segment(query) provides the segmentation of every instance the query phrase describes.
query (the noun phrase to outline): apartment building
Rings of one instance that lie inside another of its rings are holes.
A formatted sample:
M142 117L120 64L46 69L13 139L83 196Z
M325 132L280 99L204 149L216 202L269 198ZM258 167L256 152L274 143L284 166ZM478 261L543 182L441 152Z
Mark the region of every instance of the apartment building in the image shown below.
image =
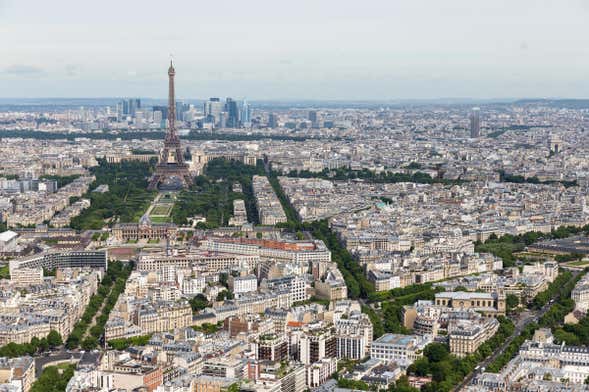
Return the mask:
M337 347L337 358L341 358L359 360L368 356L370 352L370 348L373 338L373 327L371 322L367 315L357 311L354 311L345 317L341 317L333 323L336 329Z
M217 252L194 252L190 252L168 255L162 252L158 253L143 253L139 255L137 263L137 270L147 272L155 272L160 270L165 267L173 266L180 270L189 270L193 268L201 267L205 270L218 272L224 270L229 270L233 268L240 268L253 269L258 265L260 258L256 255L240 255Z
M271 334L260 335L256 340L254 344L254 349L256 353L256 359L261 360L279 361L288 360L289 356L289 345L285 335L281 334L269 333Z
M335 333L335 329L331 327L321 327L319 328L308 329L304 330L302 335L299 339L298 345L300 361L301 362L306 365L310 365L325 358L335 358L337 355L337 339Z
M308 285L304 277L293 275L276 278L263 280L260 287L271 291L289 292L291 303L307 300L310 296L307 291Z
M456 318L450 320L447 327L447 333L449 342L450 352L455 355L461 357L474 353L478 348L482 344L493 336L499 329L499 322L494 318L474 318L466 319Z
M0 390L12 391L11 387L15 387L15 391L22 392L28 392L35 380L35 372L34 359L28 355L24 357L10 358L0 357Z
M135 324L141 328L142 332L146 334L171 330L175 328L184 328L192 325L192 309L190 305L187 301L174 302L164 301L153 303L145 303L136 310L134 317Z
M251 274L246 276L229 276L228 280L228 284L229 288L234 294L238 295L243 293L254 292L257 290L257 277Z
M282 241L261 239L243 238L213 237L201 241L200 248L208 251L232 254L249 255L256 255L263 259L268 259L284 261L291 261L308 264L314 261L331 261L331 253L322 241L318 240L308 241Z
M287 221L286 215L279 200L274 191L267 177L263 176L254 175L252 179L252 187L259 216L259 220L262 225L274 225L278 223L282 223Z
M307 386L310 388L315 388L323 385L326 381L330 379L333 374L337 371L337 358L324 358L312 364L307 366Z
M105 249L100 251L75 251L57 252L53 251L16 259L10 260L9 265L11 276L16 269L25 268L45 268L51 270L55 269L76 268L83 268L88 267L94 269L101 269L106 271L108 267L108 253Z
M571 293L571 297L575 302L575 308L585 313L589 310L589 273L582 278L582 279L578 281Z

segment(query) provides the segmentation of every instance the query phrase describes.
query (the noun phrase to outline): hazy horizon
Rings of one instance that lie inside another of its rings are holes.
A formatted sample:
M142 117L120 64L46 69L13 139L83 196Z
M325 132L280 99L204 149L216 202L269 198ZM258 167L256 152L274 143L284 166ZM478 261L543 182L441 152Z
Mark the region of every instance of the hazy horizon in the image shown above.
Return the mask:
M432 0L404 1L368 1L360 7L357 2L328 0L319 2L307 0L280 4L267 0L215 3L135 1L125 2L106 1L89 3L60 0L52 2L0 0L0 33L9 38L3 45L3 55L0 59L0 98L53 98L166 97L168 57L173 53L177 74L177 94L179 98L199 100L214 96L262 101L335 100L344 101L447 100L511 100L523 98L589 98L589 48L585 40L589 33L589 3L579 0L560 2L523 0L516 2L502 0L491 2L456 0L441 2Z

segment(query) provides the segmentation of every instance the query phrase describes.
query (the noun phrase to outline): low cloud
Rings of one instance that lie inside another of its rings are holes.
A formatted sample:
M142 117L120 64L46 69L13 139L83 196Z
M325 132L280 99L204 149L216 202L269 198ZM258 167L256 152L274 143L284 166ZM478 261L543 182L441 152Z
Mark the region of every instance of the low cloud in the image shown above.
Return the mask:
M19 65L12 65L7 67L3 69L3 73L11 75L26 76L39 76L45 73L42 68L34 66L18 64Z

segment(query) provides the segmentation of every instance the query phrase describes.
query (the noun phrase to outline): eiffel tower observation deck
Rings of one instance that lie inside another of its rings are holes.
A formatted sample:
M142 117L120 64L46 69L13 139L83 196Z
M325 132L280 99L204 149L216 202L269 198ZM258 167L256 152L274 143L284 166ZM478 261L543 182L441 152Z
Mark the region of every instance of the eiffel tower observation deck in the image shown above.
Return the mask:
M174 80L175 70L171 61L168 71L169 81L168 110L168 127L163 146L155 172L148 185L148 189L153 190L159 189L164 190L178 190L187 187L191 184L193 179L185 162L180 140L177 133L175 124L176 116L175 93Z

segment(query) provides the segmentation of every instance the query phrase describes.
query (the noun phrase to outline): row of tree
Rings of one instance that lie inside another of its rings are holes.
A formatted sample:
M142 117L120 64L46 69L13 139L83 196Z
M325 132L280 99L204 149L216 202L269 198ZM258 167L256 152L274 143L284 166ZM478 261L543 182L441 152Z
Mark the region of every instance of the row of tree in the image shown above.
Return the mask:
M407 182L427 184L437 183L450 184L461 183L459 181L437 178L433 178L428 174L424 172L418 171L411 173L395 173L387 171L377 172L365 168L361 170L355 170L345 167L341 167L336 169L325 169L319 172L312 172L308 170L293 170L287 173L288 177L311 178L318 178L343 181L350 180L362 180L373 183L394 183ZM413 168L418 169L422 168L417 163L413 163L408 166L409 170Z
M61 335L56 330L51 330L47 336L40 339L36 337L32 338L29 343L19 344L11 342L4 346L0 347L0 357L8 357L12 358L27 355L33 356L34 354L45 352L51 349L61 346L63 343Z
M128 140L140 139L157 140L164 140L166 133L165 131L141 131L122 129L117 132L106 131L80 134L56 132L49 132L30 130L0 130L0 138L23 138L47 140L67 139L73 140L82 136L85 138L97 140L113 140L117 139ZM254 141L262 139L267 139L285 141L306 141L307 137L280 135L248 134L216 133L193 131L181 138L185 140L217 140L240 141ZM333 138L329 140L340 140L342 139Z
M553 282L548 285L547 289L537 294L534 298L531 305L535 309L540 309L544 306L561 291L566 284L570 281L572 277L572 273L569 271L562 271Z
M112 348L116 350L125 350L132 346L144 346L148 343L151 338L151 334L147 335L143 335L126 338L113 339L108 341L108 345Z
M562 180L564 181L542 181L538 179L539 178L534 176L532 177L526 177L519 175L514 175L503 172L505 171L500 171L500 181L506 182L517 183L542 184L552 184L559 183L566 187L570 187L578 185L576 180L568 181Z
M66 346L71 349L79 347L89 350L94 348L98 345L98 341L104 330L104 326L108 320L109 313L115 305L119 295L124 289L126 281L132 270L132 265L125 265L119 261L111 261L108 270L101 282L96 294L92 296L81 319L76 323L66 342ZM87 331L98 312L102 308L101 314L96 318L95 323L90 329L89 336L85 337Z

